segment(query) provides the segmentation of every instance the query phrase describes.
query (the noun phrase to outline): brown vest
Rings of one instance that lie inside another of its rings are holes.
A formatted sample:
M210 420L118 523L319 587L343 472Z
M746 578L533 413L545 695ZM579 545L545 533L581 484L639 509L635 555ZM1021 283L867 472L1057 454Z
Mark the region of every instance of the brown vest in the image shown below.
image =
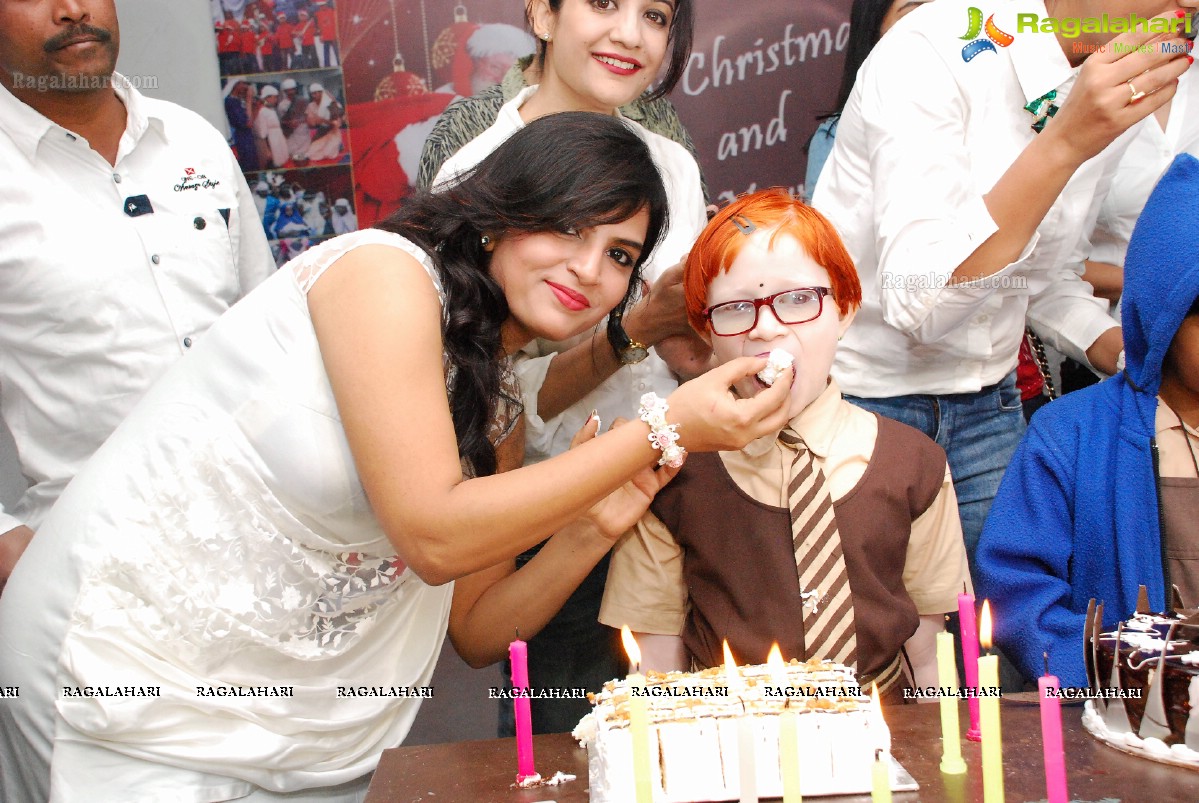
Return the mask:
M765 663L770 646L777 641L785 658L822 657L819 644L809 653L804 642L799 582L793 550L789 510L755 501L733 482L717 453L691 453L679 475L658 494L651 508L684 550L684 576L691 602L682 636L687 647L701 667L723 664L722 640L727 638L739 663ZM902 582L912 522L929 508L942 488L946 463L944 451L916 429L879 416L877 442L868 466L856 487L834 504L855 610L860 675L877 673L889 664L918 626L918 613Z

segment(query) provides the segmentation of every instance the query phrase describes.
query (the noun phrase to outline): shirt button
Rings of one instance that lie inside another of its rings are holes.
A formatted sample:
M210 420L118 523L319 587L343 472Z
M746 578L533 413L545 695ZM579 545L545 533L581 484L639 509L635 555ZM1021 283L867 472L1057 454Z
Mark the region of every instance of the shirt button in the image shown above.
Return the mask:
M118 174L114 173L113 178L114 182L118 184L122 182L122 177Z
M194 220L194 227L198 230L203 230L206 226L206 222L204 218L200 216L196 216Z
M191 336L184 338L182 342L185 348L190 348L193 342Z
M150 257L152 263L156 265L160 263L160 259L159 255L155 254Z

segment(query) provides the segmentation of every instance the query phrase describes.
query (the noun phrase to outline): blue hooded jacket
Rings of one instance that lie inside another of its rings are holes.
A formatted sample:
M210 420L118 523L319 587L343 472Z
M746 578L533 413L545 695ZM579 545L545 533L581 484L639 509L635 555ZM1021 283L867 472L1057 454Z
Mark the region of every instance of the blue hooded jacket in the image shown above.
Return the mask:
M983 532L978 549L979 592L993 601L996 641L1028 679L1043 674L1043 653L1048 652L1050 669L1065 687L1086 687L1083 641L1084 619L1090 598L1104 602L1104 625L1110 629L1135 611L1139 585L1146 585L1152 610L1164 611L1166 602L1156 465L1155 423L1164 357L1189 308L1199 295L1199 161L1187 154L1178 156L1157 184L1134 229L1124 266L1123 323L1126 363L1125 373L1057 400L1038 411L1006 471Z

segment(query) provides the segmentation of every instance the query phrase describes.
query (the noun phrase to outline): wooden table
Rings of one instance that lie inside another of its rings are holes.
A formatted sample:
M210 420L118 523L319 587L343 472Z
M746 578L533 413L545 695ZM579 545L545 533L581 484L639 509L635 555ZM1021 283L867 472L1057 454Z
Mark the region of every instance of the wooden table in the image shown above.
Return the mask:
M586 754L567 733L534 737L536 761L539 772L546 777L559 770L579 777L563 786L523 790L511 788L516 763L514 738L390 749L383 754L367 796L367 803L534 803L538 801L588 802ZM1081 705L1063 706L1064 740L1072 801L1114 800L1161 803L1199 800L1199 771L1167 766L1121 753L1095 740L1081 727ZM894 707L885 713L893 735L893 754L920 784L919 792L894 794L895 802L916 801L955 803L982 801L981 753L978 744L963 739L963 754L969 769L964 776L941 775L939 705L925 704ZM1029 703L1004 698L1002 709L1006 801L1013 803L1045 800L1039 714L1034 695ZM868 795L815 800L869 801ZM966 706L961 703L961 722L969 722Z

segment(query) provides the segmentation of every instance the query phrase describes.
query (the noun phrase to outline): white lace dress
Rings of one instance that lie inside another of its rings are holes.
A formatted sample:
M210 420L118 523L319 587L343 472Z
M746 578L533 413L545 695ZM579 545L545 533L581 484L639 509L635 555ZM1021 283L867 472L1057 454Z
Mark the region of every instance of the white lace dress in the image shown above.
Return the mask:
M340 697L338 687L421 687L428 683L446 631L452 584L430 588L406 568L377 524L356 474L309 316L305 294L327 266L356 245L381 243L403 249L421 261L438 284L427 254L396 234L367 230L333 239L303 254L226 314L147 396L66 491L22 560L0 603L0 686L19 685L19 700L2 700L0 730L18 726L27 737L0 736L0 770L27 774L44 764L54 741L56 785L72 745L99 745L128 757L188 770L174 782L197 786L197 799L239 793L245 782L276 791L344 783L373 770L381 750L401 744L418 709L419 697ZM200 691L214 686L292 688L293 697L209 697ZM64 691L78 687L157 687L159 697L73 696Z

